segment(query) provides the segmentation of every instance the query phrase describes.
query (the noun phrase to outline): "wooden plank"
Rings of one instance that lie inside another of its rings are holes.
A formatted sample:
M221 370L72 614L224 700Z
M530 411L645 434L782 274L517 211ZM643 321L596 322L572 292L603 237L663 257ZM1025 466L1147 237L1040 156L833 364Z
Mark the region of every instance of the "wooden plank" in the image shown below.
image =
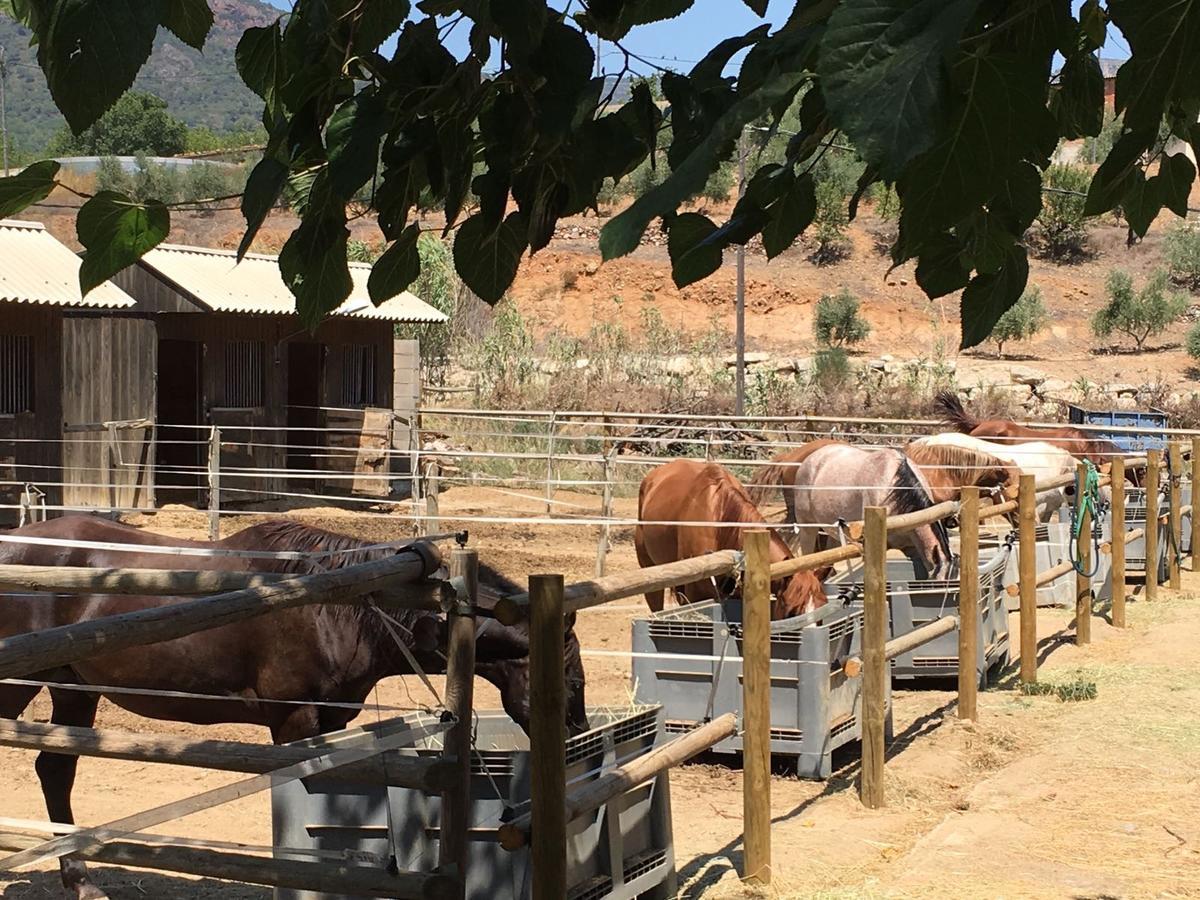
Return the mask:
M290 577L281 574L228 571L149 569L137 568L113 568L107 569L21 565L0 565L0 591L18 591L91 594L126 594L156 596L176 596L223 593L244 588L276 584Z
M1035 587L1040 587L1053 582L1074 571L1074 565L1070 560L1065 560L1052 568L1039 572L1034 580ZM1010 596L1019 596L1021 589L1019 582L1018 584L1011 584L1006 587L1006 593Z
M132 647L165 641L277 611L305 605L343 601L389 587L424 579L440 565L440 554L432 544L421 544L384 559L358 564L330 572L287 578L273 585L248 588L206 598L165 605L0 639L0 678L26 675L71 663L100 652L110 653ZM424 595L411 597L388 596L388 604L401 608L439 608L432 597Z
M270 789L272 785L309 777L346 765L364 762L383 752L412 744L411 731L405 730L399 733L380 737L367 746L328 750L322 755L264 774L241 780L100 825L49 840L35 847L0 859L0 871L6 871L75 853L88 848L99 846L149 828Z
M244 883L333 894L406 900L450 900L456 885L456 879L444 873L395 872L386 869L328 862L313 862L275 858L195 847L153 845L115 840L107 844L78 851L75 856L94 862L222 879ZM41 841L28 835L0 832L0 850L26 850Z
M1173 590L1179 590L1181 586L1180 561L1182 542L1182 482L1183 472L1182 449L1179 442L1173 440L1169 445L1169 485L1168 526L1170 538L1168 546L1168 585Z
M977 692L979 680L977 672L979 597L979 489L975 486L966 486L961 489L962 514L960 518L960 567L958 649L958 697L957 710L959 719L977 721Z
M1146 565L1145 572L1144 597L1147 602L1156 601L1158 593L1158 552L1159 532L1157 521L1160 512L1158 499L1159 495L1161 464L1161 450L1148 450L1145 484L1146 510L1146 521L1144 541Z
M1033 683L1037 681L1037 607L1036 534L1036 492L1034 475L1022 474L1019 478L1019 490L1018 533L1020 610L1020 678L1023 683Z
M1125 460L1121 457L1115 457L1112 462L1111 475L1113 483L1111 506L1111 525L1114 538L1111 543L1112 621L1114 627L1123 628L1127 627L1126 612L1126 541L1120 537L1125 534L1126 513L1125 482Z
M861 803L868 808L877 809L885 805L884 778L885 752L885 698L890 667L885 655L888 613L886 567L888 523L886 508L869 506L865 511L864 552L864 618L862 636L863 675L862 694L862 758L859 791Z
M936 504L916 512L888 517L888 529L890 533L907 531L933 523L949 516L958 514L960 506L959 502L951 500ZM851 539L857 541L861 539L865 532L865 521L852 523L848 527L848 532Z
M743 628L742 643L743 703L743 837L744 859L742 879L748 883L767 887L772 881L771 823L770 682L770 536L766 530L755 529L744 532L743 545L746 558L743 579Z
M0 719L0 746L80 756L166 764L254 774L268 773L322 755L322 749L295 744L276 745L214 740L191 740L171 735L143 734L15 720ZM348 765L314 777L313 781L369 784L383 784L437 793L447 782L450 770L442 761L390 754L386 757L377 757L358 764Z
M734 713L727 713L672 740L629 762L607 771L595 779L575 787L566 795L566 815L568 821L595 810L614 799L708 749L737 732L737 721ZM530 830L530 815L526 813L501 826L499 832L500 845L507 851L516 851L528 845Z
M456 900L465 897L465 880L468 862L468 832L471 826L471 779L473 716L473 696L476 650L476 622L474 610L478 601L478 553L474 550L458 547L451 552L449 570L452 578L462 579L465 590L447 616L448 644L446 658L445 708L457 720L444 737L443 761L450 769L451 781L441 795L439 843L439 869L457 875L460 890L456 894Z
M564 680L565 624L563 579L561 575L531 575L530 580L530 748L532 837L531 866L533 875L532 900L562 900L566 895L566 821L565 808L566 778L565 742L566 693Z
M887 641L884 645L883 653L886 660L891 660L903 654L915 650L937 638L957 629L960 623L959 617L955 615L946 615L925 624L905 634ZM843 663L843 670L848 677L858 677L862 672L864 664L861 657L849 657Z
M804 571L811 571L831 565L837 562L859 558L862 554L862 545L854 543L850 543L843 546L800 556L787 560L783 560L771 566L770 573L772 581Z

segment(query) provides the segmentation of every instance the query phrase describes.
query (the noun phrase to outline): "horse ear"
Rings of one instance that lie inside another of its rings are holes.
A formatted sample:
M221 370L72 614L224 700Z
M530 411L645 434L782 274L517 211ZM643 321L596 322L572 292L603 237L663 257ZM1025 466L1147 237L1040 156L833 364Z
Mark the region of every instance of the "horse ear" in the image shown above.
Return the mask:
M824 582L834 571L834 566L829 565L813 571L813 574L819 582Z

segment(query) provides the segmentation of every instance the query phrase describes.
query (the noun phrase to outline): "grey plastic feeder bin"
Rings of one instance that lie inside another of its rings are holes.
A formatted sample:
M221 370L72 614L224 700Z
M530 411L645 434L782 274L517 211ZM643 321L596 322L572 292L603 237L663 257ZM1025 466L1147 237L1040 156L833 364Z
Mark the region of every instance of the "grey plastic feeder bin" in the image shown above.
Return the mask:
M800 777L822 779L832 774L832 751L860 740L861 677L847 678L842 667L844 660L859 653L863 609L852 604L852 591L826 585L832 600L827 606L805 615L771 623L770 666L771 754L794 759ZM728 712L742 713L741 601L731 598L721 603L701 603L670 609L633 621L633 674L635 699L664 706L667 732L682 732ZM718 754L738 754L743 748L740 734L718 743L712 750ZM891 690L886 699L886 730L891 733Z
M299 780L272 787L273 838L278 858L289 858L285 848L346 852L350 865L367 853L385 861L392 857L403 870L432 871L438 866L439 798L411 789L329 784L311 788ZM677 892L669 793L669 774L665 774L568 823L568 900L625 900L675 897ZM467 900L523 900L530 897L532 874L528 849L506 852L498 842L497 828L510 816L529 810L530 766L527 736L501 712L480 712L476 720L476 755L472 766L471 795L473 804L466 885ZM592 730L566 741L568 785L583 782L649 751L662 736L662 710L657 706L637 706L588 711ZM275 900L342 900L342 896L276 888ZM404 754L421 755L441 753L441 735L423 738ZM337 733L317 740L337 739Z

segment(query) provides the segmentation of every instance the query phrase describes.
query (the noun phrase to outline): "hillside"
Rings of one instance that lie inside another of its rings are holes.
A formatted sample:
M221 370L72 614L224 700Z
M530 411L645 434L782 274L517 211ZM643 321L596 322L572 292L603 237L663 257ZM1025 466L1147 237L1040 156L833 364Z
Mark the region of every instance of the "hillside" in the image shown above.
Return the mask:
M203 53L197 52L162 29L157 36L153 53L134 86L165 99L172 113L190 125L204 125L219 131L250 128L260 123L261 101L240 82L233 57L237 42L247 27L269 23L279 15L279 10L256 0L209 0L216 20ZM0 42L7 54L9 73L7 85L7 118L11 147L24 154L39 153L64 122L53 104L42 73L36 62L36 48L29 46L30 32L18 23L0 14Z

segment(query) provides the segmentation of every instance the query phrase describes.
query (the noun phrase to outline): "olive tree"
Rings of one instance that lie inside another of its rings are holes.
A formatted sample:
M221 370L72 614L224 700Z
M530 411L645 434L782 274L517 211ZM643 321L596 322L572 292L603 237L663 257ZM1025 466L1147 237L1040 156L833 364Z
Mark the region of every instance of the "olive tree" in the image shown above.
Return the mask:
M891 256L896 265L915 259L917 282L930 298L960 293L963 346L978 344L1026 288L1028 264L1022 237L1041 211L1041 175L1060 141L1098 135L1104 126L1104 82L1097 55L1113 25L1132 51L1116 78L1115 110L1123 126L1088 187L1084 213L1093 216L1120 207L1134 233L1142 236L1163 207L1183 216L1196 167L1183 153L1161 158L1158 126L1165 121L1173 137L1200 145L1200 5L1132 0L1051 0L795 0L776 23L721 37L688 72L662 71L658 84L670 112L669 175L604 224L598 242L606 261L631 253L656 220L667 229L672 276L680 287L705 278L721 265L723 249L759 237L769 258L790 247L815 218L814 169L835 146L852 145L866 165L845 208L849 218L874 182L894 183L901 210ZM274 23L246 28L235 53L241 78L262 100L266 144L240 198L246 226L238 253L245 253L280 198L300 180L306 202L279 259L281 274L309 325L340 305L353 287L346 258L349 216L373 216L387 249L374 264L369 287L375 301L394 294L419 278L421 205L437 203L454 238L454 265L463 282L484 301L497 303L514 280L523 255L546 247L559 220L594 207L607 182L633 173L656 147L665 118L646 81L633 86L628 102L614 104L611 83L595 75L597 39L634 67L639 28L685 14L695 0L594 0L556 5L544 0L296 0ZM214 19L208 0L0 0L31 31L50 94L75 135L85 132L130 88L163 27L196 49L203 49ZM172 204L105 191L85 199L77 215L77 236L87 252L79 274L87 292L169 236ZM756 161L744 195L724 221L678 210L733 153L747 124L775 127L798 100L795 127L780 160ZM47 198L58 184L58 163L42 159L0 183L0 218ZM457 57L443 43L451 30L469 37L467 50ZM767 0L742 0L759 17L767 14Z
M1183 294L1170 290L1167 272L1160 270L1151 275L1141 290L1136 290L1130 274L1120 270L1113 270L1105 283L1109 301L1092 318L1092 330L1097 337L1108 338L1117 332L1133 339L1138 350L1142 350L1147 339L1161 334L1188 309L1188 300Z
M827 347L848 348L860 343L869 336L871 329L870 325L860 314L860 302L848 289L844 288L836 294L822 296L816 303L813 325L814 335L818 343Z
M997 321L989 337L997 344L997 356L1004 357L1004 343L1029 340L1042 330L1049 321L1049 313L1043 301L1040 289L1031 285L1022 295L1018 302L1008 309Z

